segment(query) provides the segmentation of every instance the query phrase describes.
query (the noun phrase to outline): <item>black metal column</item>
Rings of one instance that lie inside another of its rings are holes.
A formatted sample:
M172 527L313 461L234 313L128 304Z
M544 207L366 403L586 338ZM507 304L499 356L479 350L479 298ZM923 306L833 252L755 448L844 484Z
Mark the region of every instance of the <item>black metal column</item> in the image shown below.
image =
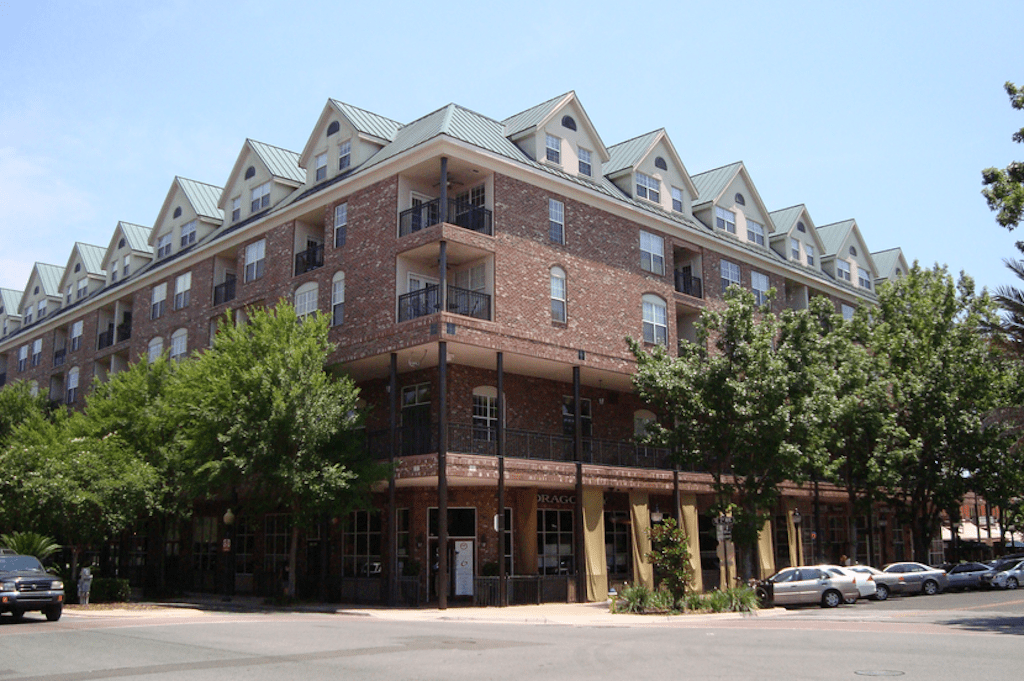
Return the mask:
M586 585L586 554L585 527L583 515L583 487L582 464L583 454L581 404L580 366L573 366L573 373L574 432L573 436L574 458L576 465L576 477L575 528L576 550L577 602L587 602Z
M439 282L438 303L440 307L440 311L444 312L448 310L447 303L447 242L443 240L439 242Z
M391 353L390 360L389 395L390 439L389 457L390 471L388 485L388 515L387 538L388 554L387 601L390 606L397 606L398 596L398 558L396 489L395 470L395 461L398 449L398 367L398 353Z
M497 378L497 391L496 406L497 414L496 447L498 459L498 478L497 501L498 509L497 513L499 589L499 606L504 607L508 605L506 565L504 559L506 551L505 502L505 440L503 372L503 352L497 352L496 362Z
M448 496L446 462L447 446L447 345L445 341L439 341L438 399L439 419L438 448L438 572L437 576L438 604L440 609L447 609L449 579L448 552Z
M447 194L448 184L448 174L447 167L448 161L447 157L441 157L440 162L439 216L441 224L447 222L447 218L448 198Z

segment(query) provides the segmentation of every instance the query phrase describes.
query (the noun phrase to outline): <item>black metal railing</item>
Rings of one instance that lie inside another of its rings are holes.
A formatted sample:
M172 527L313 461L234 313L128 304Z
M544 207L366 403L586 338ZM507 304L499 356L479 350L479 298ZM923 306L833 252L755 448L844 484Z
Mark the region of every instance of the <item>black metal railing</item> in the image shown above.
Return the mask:
M473 231L489 235L493 235L492 213L489 209L448 198L445 222ZM441 223L440 208L441 204L440 199L435 199L400 212L400 236L404 236L435 225Z
M488 294L452 286L447 286L447 310L452 313L490 321L491 315L490 302L492 297ZM399 299L398 321L402 322L439 312L441 308L438 285L428 285L422 289L401 295Z
M575 599L575 575L511 575L506 578L507 605L524 605L539 604L543 602L570 602ZM499 606L500 578L491 576L487 577L474 577L474 606Z
M214 286L214 306L219 305L233 300L236 296L236 281L235 277L229 277L222 283Z
M131 337L132 324L130 318L126 318L125 321L118 325L116 331L116 342L119 343L129 340Z
M53 354L53 366L56 367L61 366L65 363L66 359L67 352L66 348L60 348L62 349L55 350Z
M98 349L102 350L103 349L110 346L114 343L114 337L115 331L112 326L107 331L103 332L98 335Z
M675 291L698 298L703 298L702 285L702 280L687 273L680 270L675 270Z
M582 463L650 469L673 470L674 463L669 449L644 446L629 440L617 440L583 437ZM568 462L575 461L573 437L515 429L506 429L506 457L523 459ZM495 432L491 429L465 424L448 424L448 451L490 456L496 456ZM437 451L437 425L400 428L398 435L398 455L403 456L430 454ZM388 431L376 431L367 435L367 447L371 455L381 460L387 459L390 452L390 437ZM696 467L685 467L680 470L696 471Z
M295 276L308 272L323 266L323 261L324 247L321 243L320 245L310 246L305 250L295 255Z

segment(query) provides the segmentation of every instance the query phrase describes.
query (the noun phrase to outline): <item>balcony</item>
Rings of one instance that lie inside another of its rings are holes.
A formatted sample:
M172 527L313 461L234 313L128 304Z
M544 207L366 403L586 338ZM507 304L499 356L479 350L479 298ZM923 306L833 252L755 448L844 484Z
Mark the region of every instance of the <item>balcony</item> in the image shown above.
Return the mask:
M125 319L121 324L117 326L116 333L116 342L119 343L129 340L131 337L132 322L130 316L126 315Z
M101 350L114 344L115 329L111 326L107 331L103 332L98 335L98 350Z
M67 352L66 348L62 348L53 352L53 366L56 367L61 366L65 364Z
M227 278L224 282L218 285L214 286L214 306L220 305L235 299L236 295L236 278L232 276Z
M488 235L493 235L492 212L485 208L458 201L448 198L446 222L476 232ZM400 213L400 236L404 236L440 223L440 198L415 206Z
M490 305L491 295L448 285L447 306L448 311L452 313L484 320L490 320L491 316ZM429 285L422 289L401 295L399 299L399 322L409 321L416 318L433 314L440 311L439 290L439 285Z
M702 283L702 279L692 276L687 270L675 270L675 291L697 298L703 298Z
M295 256L295 266L294 277L316 269L323 266L323 260L324 246L321 244L309 247Z

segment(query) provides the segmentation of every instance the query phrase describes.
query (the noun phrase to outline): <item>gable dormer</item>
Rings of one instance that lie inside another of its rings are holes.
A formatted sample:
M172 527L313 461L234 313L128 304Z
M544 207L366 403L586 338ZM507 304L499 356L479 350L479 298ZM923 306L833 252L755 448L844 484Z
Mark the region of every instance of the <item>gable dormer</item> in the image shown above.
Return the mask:
M530 158L585 179L599 180L605 172L604 167L610 160L609 153L575 93L569 92L506 119L503 123L505 136L513 142Z
M621 143L609 148L610 159L605 169L605 175L626 194L638 200L656 205L663 209L689 217L692 213L693 202L698 195L698 191L664 129L660 129Z
M298 166L304 170L304 181L306 186L313 186L330 179L350 172L361 165L394 139L401 124L392 120L330 98L324 108L298 160Z
M753 245L767 247L775 228L770 215L754 185L744 164L741 161L693 176L693 180L700 193L700 200L693 206L694 216L710 228L724 234L728 234Z
M871 254L877 268L875 275L876 286L887 281L906 275L909 271L909 266L901 248L897 247L892 249L876 252Z
M64 268L58 266L35 262L28 283L19 303L22 316L22 326L27 326L49 316L61 306L60 284L64 274Z
M826 251L822 259L822 269L841 283L864 290L873 291L878 268L865 243L855 220L851 219L818 227L818 232Z
M153 259L154 250L149 241L153 229L131 223L120 221L116 227L104 255L103 268L106 272L108 284L112 284L127 278L133 273L138 271Z
M223 190L215 186L176 176L149 235L148 245L154 249L155 255L154 260L161 260L190 247L202 239L223 222L223 215L217 204Z
M20 328L22 323L22 318L20 304L23 292L10 289L6 289L0 288L0 338L5 337Z
M103 263L105 252L102 247L76 242L70 255L59 285L62 297L62 307L67 307L86 298L104 287L106 283L106 273L103 267Z
M247 138L219 198L219 209L223 211L227 224L231 225L265 212L283 200L304 183L304 173L298 164L299 154Z
M771 212L770 215L775 231L770 238L770 246L778 254L789 262L800 264L821 272L821 259L825 251L823 243L805 205L799 204L788 208Z

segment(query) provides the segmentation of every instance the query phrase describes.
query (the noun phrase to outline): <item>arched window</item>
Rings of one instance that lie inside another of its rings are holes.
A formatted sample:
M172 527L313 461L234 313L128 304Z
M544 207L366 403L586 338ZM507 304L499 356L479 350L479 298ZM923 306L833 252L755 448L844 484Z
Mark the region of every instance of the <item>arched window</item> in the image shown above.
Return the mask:
M479 386L473 389L473 414L472 419L474 440L492 441L496 439L496 435L498 419L497 402L497 388L490 386Z
M149 363L153 363L163 352L163 341L162 337L155 337L148 343L147 360Z
M294 303L296 315L301 319L317 311L318 293L318 284L315 282L309 282L297 288L294 298Z
M336 133L340 130L340 125L338 121L332 121L329 125L327 129L327 133L326 134L328 137Z
M849 250L849 254L854 257L858 256L857 255L857 251L855 247L856 246L850 246Z
M76 273L80 272L81 268L81 264L77 262L74 268L74 272Z
M734 197L735 203L741 206L745 206L745 198L742 194L737 192Z
M124 238L121 238L118 243L117 249L123 249L125 246L126 242Z
M345 289L345 277L344 272L337 272L332 279L332 326L342 325L344 321Z
M802 221L798 221L797 225L797 229L799 232L806 233L806 229L805 225Z
M173 213L173 218L177 218L181 216L182 212L182 210L180 206L176 207Z
M180 361L185 358L187 351L188 333L187 329L181 328L173 333L171 337L170 358L173 361Z
M244 178L247 180L255 176L256 172L254 166L249 166L245 172Z
M896 276L900 276L902 275L902 271L900 268L896 268L895 272Z
M667 303L661 298L653 294L645 294L642 299L643 329L643 337L645 343L667 346Z
M553 321L564 323L567 321L567 299L566 272L561 268L556 266L551 268L550 273L551 307Z
M668 169L666 160L662 157L658 156L655 160L655 167L656 167L662 170L667 170Z
M577 126L575 121L570 115L564 115L561 121L562 126L568 129L575 131L577 130Z
M79 383L79 367L74 367L68 373L66 389L66 404L73 404L77 399Z

